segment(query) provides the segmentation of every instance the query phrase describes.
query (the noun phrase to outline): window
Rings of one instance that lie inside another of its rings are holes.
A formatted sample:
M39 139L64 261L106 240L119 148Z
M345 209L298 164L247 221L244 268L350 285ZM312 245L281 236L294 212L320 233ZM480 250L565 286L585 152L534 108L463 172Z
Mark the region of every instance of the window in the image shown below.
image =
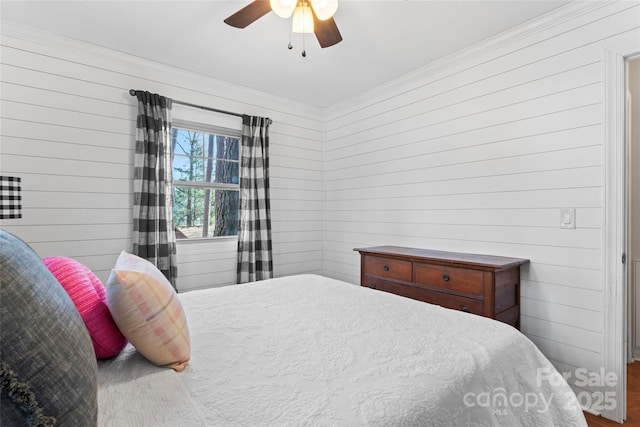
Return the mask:
M238 131L179 121L175 121L172 130L172 139L173 157L172 162L173 184L173 216L176 238L181 239L208 238L237 235L239 200L239 157L240 135Z

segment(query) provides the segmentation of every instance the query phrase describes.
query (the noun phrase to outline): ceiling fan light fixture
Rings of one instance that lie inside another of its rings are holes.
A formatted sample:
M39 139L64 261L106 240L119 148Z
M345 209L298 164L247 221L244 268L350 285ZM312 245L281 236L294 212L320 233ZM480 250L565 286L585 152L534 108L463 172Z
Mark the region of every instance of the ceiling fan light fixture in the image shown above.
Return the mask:
M292 32L303 33L314 33L321 48L326 48L341 42L343 39L332 15L337 9L338 0L252 0L250 3L223 20L228 25L241 29L246 27L272 11L285 18L292 17L290 40ZM304 43L305 37L302 37L303 45L303 56L305 56ZM292 48L291 42L288 49Z
M291 17L297 4L297 0L270 0L270 5L272 10L279 16L283 18L287 18Z
M312 11L309 6L305 5L306 6L297 6L293 14L292 27L292 32L297 33L314 33L314 23Z
M319 20L326 20L330 18L334 15L338 8L338 0L311 0L311 4L314 12Z

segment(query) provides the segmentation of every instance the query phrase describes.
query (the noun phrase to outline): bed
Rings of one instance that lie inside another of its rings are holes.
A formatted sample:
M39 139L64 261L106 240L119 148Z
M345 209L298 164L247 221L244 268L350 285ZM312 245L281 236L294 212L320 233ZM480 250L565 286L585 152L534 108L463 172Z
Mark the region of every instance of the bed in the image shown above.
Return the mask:
M536 346L515 328L488 318L460 312L316 275L299 275L240 285L177 294L153 264L122 251L106 286L108 310L99 294L105 288L86 267L71 259L41 259L28 245L15 236L0 230L0 426L36 425L125 427L130 426L349 426L587 426L574 393ZM128 304L140 296L155 298L157 311L143 316L148 299L130 311L121 308L115 294ZM128 274L139 284L122 293L112 277L124 282ZM144 323L131 322L132 330L119 317L124 313L137 315ZM78 296L97 302L86 306ZM112 357L97 351L113 351ZM146 341L155 342L150 352ZM64 269L52 268L59 261Z
M100 426L486 426L586 426L585 421L574 394L532 342L511 326L475 315L463 313L315 275L300 275L235 286L187 292L180 295L191 333L192 357L182 373L152 365L130 345L116 358L98 362L98 418Z

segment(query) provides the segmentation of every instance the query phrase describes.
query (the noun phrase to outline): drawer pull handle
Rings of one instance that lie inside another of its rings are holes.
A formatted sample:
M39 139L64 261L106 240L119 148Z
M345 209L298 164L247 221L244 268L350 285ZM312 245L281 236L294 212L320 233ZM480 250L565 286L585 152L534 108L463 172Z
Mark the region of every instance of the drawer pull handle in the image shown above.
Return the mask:
M370 286L370 288L375 289L376 289L376 285L375 283L371 283Z
M450 276L445 274L445 275L442 276L442 279L446 282L448 282L450 280Z
M464 306L462 309L463 312L470 313L470 309L468 307Z
M389 267L390 266L386 265L383 267L384 271L389 271Z

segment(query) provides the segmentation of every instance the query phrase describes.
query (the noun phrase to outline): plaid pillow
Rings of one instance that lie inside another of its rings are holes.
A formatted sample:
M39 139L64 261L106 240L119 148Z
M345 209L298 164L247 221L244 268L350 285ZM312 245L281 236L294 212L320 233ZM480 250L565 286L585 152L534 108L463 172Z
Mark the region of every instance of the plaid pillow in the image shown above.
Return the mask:
M177 371L182 371L186 366L190 358L190 338L185 315L179 297L165 276L149 261L123 251L120 255L106 285L108 306L112 316L122 333L137 350L150 361L159 366L168 366Z

